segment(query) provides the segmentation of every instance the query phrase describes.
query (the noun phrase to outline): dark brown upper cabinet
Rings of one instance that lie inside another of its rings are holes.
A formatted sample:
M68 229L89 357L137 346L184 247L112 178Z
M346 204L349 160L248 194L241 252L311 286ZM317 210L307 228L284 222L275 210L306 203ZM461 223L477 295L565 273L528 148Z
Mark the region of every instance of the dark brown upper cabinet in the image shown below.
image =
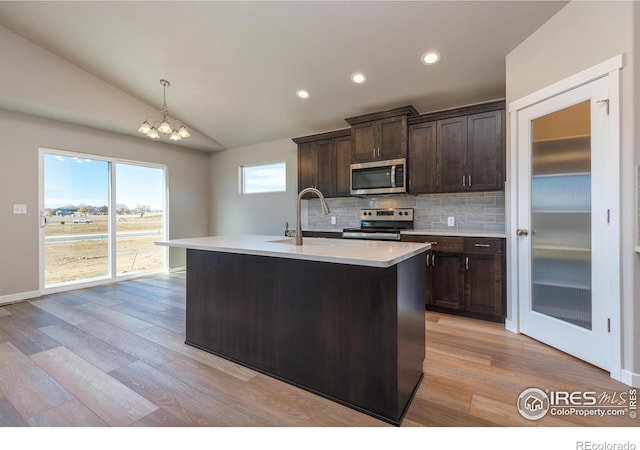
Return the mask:
M409 192L415 194L443 192L488 191L504 189L505 155L504 102L492 102L486 104L418 116L409 119L408 180Z
M350 195L350 169L351 147L351 134L349 129L292 139L298 146L298 192L308 187L313 187L319 189L325 197L341 197Z
M359 116L345 119L351 126L352 149L351 162L356 163L403 158L407 157L407 118L418 114L412 105L387 111Z
M432 193L437 192L437 121L414 124L409 127L408 136L408 188L410 193Z

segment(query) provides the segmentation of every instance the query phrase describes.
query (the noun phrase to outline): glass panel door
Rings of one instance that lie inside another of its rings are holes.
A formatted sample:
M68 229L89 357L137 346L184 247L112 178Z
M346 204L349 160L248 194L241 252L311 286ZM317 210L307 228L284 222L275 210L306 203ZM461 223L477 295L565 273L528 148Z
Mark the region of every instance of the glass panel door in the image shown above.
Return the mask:
M518 219L516 242L518 253L517 279L519 302L519 327L521 332L602 368L609 366L609 277L610 251L609 247L611 228L608 221L610 204L609 114L604 99L608 99L608 81L602 78L580 86L524 108L517 113Z
M591 143L590 100L532 120L531 167L531 202L532 310L590 330L592 326L591 288Z
M164 270L166 252L165 247L156 246L153 242L164 239L165 233L165 172L163 168L121 163L116 163L116 263L118 275L140 272L151 272Z
M111 277L109 251L110 247L109 228L110 162L51 153L44 153L43 158L43 193L44 261L44 287L62 284Z

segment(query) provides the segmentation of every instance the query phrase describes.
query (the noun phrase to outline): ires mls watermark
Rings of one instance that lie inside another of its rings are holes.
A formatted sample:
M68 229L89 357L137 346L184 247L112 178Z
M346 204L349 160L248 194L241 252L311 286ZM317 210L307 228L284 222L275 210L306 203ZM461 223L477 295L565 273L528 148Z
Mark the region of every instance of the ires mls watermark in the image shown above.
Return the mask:
M520 414L525 418L533 421L541 419L548 414L555 416L595 416L599 417L612 416L627 416L631 419L637 418L637 389L620 392L571 391L560 391L542 390L538 388L528 388L521 393L517 401L517 408Z

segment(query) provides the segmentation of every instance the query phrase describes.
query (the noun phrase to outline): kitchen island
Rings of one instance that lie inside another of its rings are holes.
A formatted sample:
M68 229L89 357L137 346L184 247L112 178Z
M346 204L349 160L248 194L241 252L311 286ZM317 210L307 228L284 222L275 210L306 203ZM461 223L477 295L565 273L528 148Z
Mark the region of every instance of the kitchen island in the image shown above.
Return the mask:
M303 246L295 246L293 240L274 236L221 236L171 240L157 244L187 249L186 343L223 357L323 396L388 422L399 425L421 380L425 348L424 305L426 244L313 238L305 238Z

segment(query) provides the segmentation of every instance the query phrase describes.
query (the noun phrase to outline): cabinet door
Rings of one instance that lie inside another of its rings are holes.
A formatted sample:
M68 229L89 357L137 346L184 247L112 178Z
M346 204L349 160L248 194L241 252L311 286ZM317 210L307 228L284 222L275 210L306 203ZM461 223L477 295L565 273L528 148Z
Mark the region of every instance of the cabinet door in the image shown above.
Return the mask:
M350 168L352 143L350 135L342 138L336 138L334 141L336 157L336 184L335 195L336 197L349 196L351 187L351 175Z
M467 148L467 116L448 119L438 121L437 126L437 152L438 192L452 192L464 190L466 183L464 180Z
M434 252L431 268L432 272L432 304L436 306L449 308L459 310L463 309L463 289L464 285L463 258L463 254L451 253Z
M325 140L316 142L317 160L317 169L318 175L317 188L327 197L333 197L335 193L336 175L336 151L332 139Z
M366 162L376 160L376 143L375 136L376 122L369 122L352 126L352 162Z
M502 254L465 254L465 290L464 295L465 311L496 316L503 316L503 271Z
M466 168L467 184L468 189L478 191L498 190L503 188L503 156L504 152L503 127L503 111L491 111L491 112L476 114L468 116L468 140Z
M298 192L308 187L316 187L318 184L318 168L317 151L315 143L307 143L298 145Z
M377 155L377 159L382 160L387 160L407 157L407 121L406 116L399 116L386 119L379 120L377 130L378 134L376 139L378 148Z
M437 144L436 122L429 122L412 125L409 129L408 165L409 175L409 192L415 194L436 192L436 166Z

